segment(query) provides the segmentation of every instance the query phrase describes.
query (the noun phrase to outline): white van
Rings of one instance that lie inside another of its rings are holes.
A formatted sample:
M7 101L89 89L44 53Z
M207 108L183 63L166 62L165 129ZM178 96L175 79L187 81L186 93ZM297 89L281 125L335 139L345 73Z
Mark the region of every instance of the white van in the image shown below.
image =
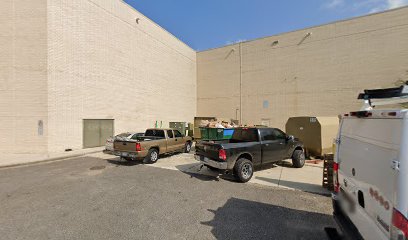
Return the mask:
M345 234L353 239L388 239L399 240L408 239L408 114L408 110L372 110L372 106L387 105L385 104L408 102L408 89L406 85L400 88L379 90L367 90L358 97L365 100L366 105L362 111L342 115L338 136L336 140L336 145L334 169L334 182L335 190L332 196L334 212L334 216ZM377 103L373 103L374 99L383 99Z

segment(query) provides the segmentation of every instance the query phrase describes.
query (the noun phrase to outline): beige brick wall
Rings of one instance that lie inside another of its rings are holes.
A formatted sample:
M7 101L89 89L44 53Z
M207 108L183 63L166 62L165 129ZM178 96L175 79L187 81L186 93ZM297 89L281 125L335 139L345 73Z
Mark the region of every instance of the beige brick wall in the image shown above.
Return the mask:
M243 123L259 124L263 121L269 121L271 125L283 128L289 117L309 115L316 116L336 116L341 113L359 109L362 105L356 99L358 93L366 88L391 87L398 81L402 79L408 80L408 7L382 13L353 19L241 43L242 56L240 56L240 44L199 52L197 56L197 111L199 116L214 116L235 118L237 111L240 107L240 71L242 75L242 113ZM263 101L269 101L269 107L263 108ZM311 31L311 36L301 41ZM272 44L276 41L280 42L276 45Z
M0 8L0 152L23 153L59 152L67 148L82 149L82 119L115 119L115 133L132 130L140 131L153 126L155 121L163 121L166 127L169 121L192 121L194 116L212 116L238 118L242 115L243 123L258 124L268 120L272 126L283 127L288 117L305 115L330 116L360 108L360 104L355 98L362 89L393 86L397 81L408 77L408 8L401 9L283 34L197 53L153 22L120 0L1 0ZM44 136L38 136L38 120L44 121ZM263 101L269 101L269 107L263 108ZM301 41L309 31L313 35Z
M1 0L0 3L0 153L43 153L47 151L47 74L47 52L46 1L42 0ZM41 119L44 124L44 129L43 136L39 136L38 131L38 123Z
M165 127L169 121L192 121L196 113L196 52L138 12L120 0L48 0L48 91L49 139L48 144L50 152L61 151L67 148L82 149L82 119L115 119L115 133L126 131L143 131L149 127L153 127L156 120L165 122ZM136 23L136 18L140 18L139 24Z

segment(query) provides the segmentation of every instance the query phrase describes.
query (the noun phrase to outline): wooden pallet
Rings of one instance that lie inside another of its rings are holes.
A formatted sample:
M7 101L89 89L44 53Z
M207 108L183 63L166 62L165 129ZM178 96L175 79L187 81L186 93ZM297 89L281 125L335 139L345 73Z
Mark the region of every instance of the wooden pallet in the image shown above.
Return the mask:
M333 176L333 162L334 164L333 157L334 159L333 154L325 154L324 157L323 161L324 161L323 169L323 173L322 186L330 191L333 191L334 189Z

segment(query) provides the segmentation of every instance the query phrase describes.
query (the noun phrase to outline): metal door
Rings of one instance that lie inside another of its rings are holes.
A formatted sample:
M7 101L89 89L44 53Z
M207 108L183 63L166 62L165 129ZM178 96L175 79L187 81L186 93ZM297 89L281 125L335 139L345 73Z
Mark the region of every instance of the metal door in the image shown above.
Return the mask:
M88 120L83 120L83 148L90 148L95 147L104 146L107 138L108 138L114 134L114 120L106 119L86 119Z

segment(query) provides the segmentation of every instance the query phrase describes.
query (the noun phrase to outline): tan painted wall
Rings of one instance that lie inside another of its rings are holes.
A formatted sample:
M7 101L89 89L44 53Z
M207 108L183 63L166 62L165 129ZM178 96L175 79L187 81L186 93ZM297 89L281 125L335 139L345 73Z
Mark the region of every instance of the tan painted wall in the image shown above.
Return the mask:
M47 63L47 51L46 8L46 1L42 0L1 0L0 3L0 153L43 153L47 151L47 79L46 75ZM43 136L38 136L38 120L44 121L44 129Z
M201 52L197 56L197 77L198 95L197 110L199 116L215 116L235 118L236 109L240 107L240 74L242 70L242 111L243 123L259 124L264 120L269 120L270 125L279 127L283 129L288 118L295 116L333 116L361 108L361 103L356 100L358 93L366 88L391 87L400 79L408 79L408 7L386 12L325 25L242 43L242 57L240 61L240 44ZM269 102L269 108L262 108L265 100ZM312 35L301 42L309 31ZM276 46L272 43L276 41L280 41Z
M82 149L82 119L115 119L115 127L116 133L133 130L142 131L149 127L153 127L156 120L163 121L165 126L171 121L184 121L192 122L196 112L196 52L138 12L120 0L48 0L48 47L49 73L48 77L49 145L49 152L61 151L67 148ZM139 24L136 23L136 18L140 18Z

